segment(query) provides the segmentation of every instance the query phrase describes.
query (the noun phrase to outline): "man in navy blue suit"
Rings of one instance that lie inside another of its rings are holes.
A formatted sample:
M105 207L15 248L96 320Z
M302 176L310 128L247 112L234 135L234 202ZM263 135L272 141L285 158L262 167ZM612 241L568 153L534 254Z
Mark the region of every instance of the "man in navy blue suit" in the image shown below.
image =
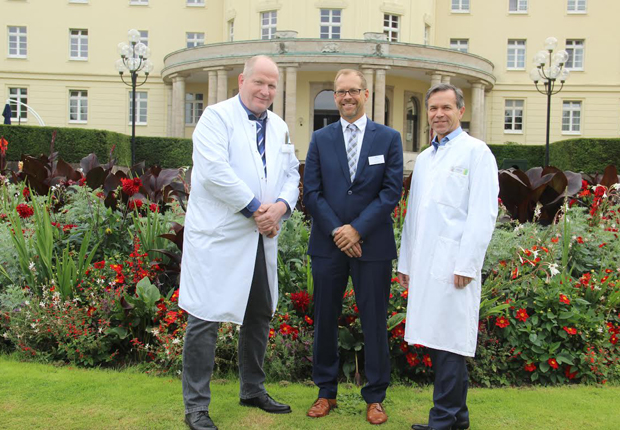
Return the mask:
M313 380L319 388L318 398L306 415L313 417L323 417L337 405L337 379L339 367L338 340L338 320L342 310L343 295L350 275L352 280L364 335L365 371L367 383L360 392L367 403L367 420L374 425L387 421L387 415L382 405L390 379L390 362L386 322L392 270L392 260L397 257L391 215L401 196L403 173L403 154L400 134L391 128L372 122L365 114L365 103L369 96L365 76L357 70L343 69L337 73L334 83L335 102L341 116L339 121L313 133L304 169L304 203L312 218L312 227L308 253L311 257L314 282L315 322L313 365Z

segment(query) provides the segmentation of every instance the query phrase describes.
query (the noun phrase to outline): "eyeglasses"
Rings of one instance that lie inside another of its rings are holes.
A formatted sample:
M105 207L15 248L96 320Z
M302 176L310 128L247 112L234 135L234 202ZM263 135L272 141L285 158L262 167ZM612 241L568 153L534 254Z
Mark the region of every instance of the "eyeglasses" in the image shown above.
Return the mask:
M356 96L360 94L365 89L350 89L348 90L338 90L333 93L335 93L337 97L343 97L348 93L352 96Z

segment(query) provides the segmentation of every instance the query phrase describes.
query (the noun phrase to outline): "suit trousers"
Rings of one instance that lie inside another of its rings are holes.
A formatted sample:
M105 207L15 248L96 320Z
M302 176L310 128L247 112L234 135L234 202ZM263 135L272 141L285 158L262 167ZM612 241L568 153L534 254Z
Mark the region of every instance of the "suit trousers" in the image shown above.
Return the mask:
M433 400L434 405L429 414L429 426L438 430L449 430L456 425L467 429L469 421L469 415L466 403L468 384L468 375L465 357L451 352L441 350L429 349L435 374Z
M264 359L269 333L269 323L272 317L272 298L269 288L262 234L259 240L252 283L243 323L240 329L238 345L238 359L240 383L240 398L247 399L256 397L266 392L264 385L265 375L263 368ZM183 356L183 367L182 382L185 413L208 411L211 398L210 383L214 366L216 343L220 323L202 320L189 314L185 337Z
M342 311L343 297L350 275L352 280L364 338L364 351L366 384L361 391L362 396L367 403L383 402L390 379L390 362L387 329L387 309L390 291L392 264L391 260L381 261L364 261L354 258L350 258L340 252L337 256L330 258L312 256L312 270L314 281L314 310L315 324L313 358L313 380L319 388L319 397L334 399L337 394L337 378L340 365L338 345L338 321Z

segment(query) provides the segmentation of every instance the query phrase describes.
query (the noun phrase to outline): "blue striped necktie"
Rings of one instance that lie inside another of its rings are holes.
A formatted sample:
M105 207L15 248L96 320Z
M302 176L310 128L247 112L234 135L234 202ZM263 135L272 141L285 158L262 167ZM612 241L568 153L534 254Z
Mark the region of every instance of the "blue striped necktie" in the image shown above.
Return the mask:
M262 119L262 120L258 118L254 115L250 115L249 118L255 121L256 125L256 138L258 151L261 157L265 173L267 175L266 165L265 146L265 132L264 128L266 124L266 118Z

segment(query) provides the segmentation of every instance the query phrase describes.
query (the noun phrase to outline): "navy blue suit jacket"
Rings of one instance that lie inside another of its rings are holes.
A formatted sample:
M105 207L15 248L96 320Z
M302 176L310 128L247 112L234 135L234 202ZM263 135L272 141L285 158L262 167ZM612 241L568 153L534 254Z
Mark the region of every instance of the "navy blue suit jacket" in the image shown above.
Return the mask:
M350 178L343 133L340 120L313 133L305 163L304 174L304 203L312 218L312 227L308 253L312 256L330 257L342 252L335 244L331 233L334 229L346 224L352 225L362 237L362 256L359 260L372 261L396 259L397 254L393 231L391 215L401 196L403 173L403 157L401 137L397 131L368 119L360 152L359 162L353 184ZM371 156L375 162L382 157L384 161L371 165L369 161Z

